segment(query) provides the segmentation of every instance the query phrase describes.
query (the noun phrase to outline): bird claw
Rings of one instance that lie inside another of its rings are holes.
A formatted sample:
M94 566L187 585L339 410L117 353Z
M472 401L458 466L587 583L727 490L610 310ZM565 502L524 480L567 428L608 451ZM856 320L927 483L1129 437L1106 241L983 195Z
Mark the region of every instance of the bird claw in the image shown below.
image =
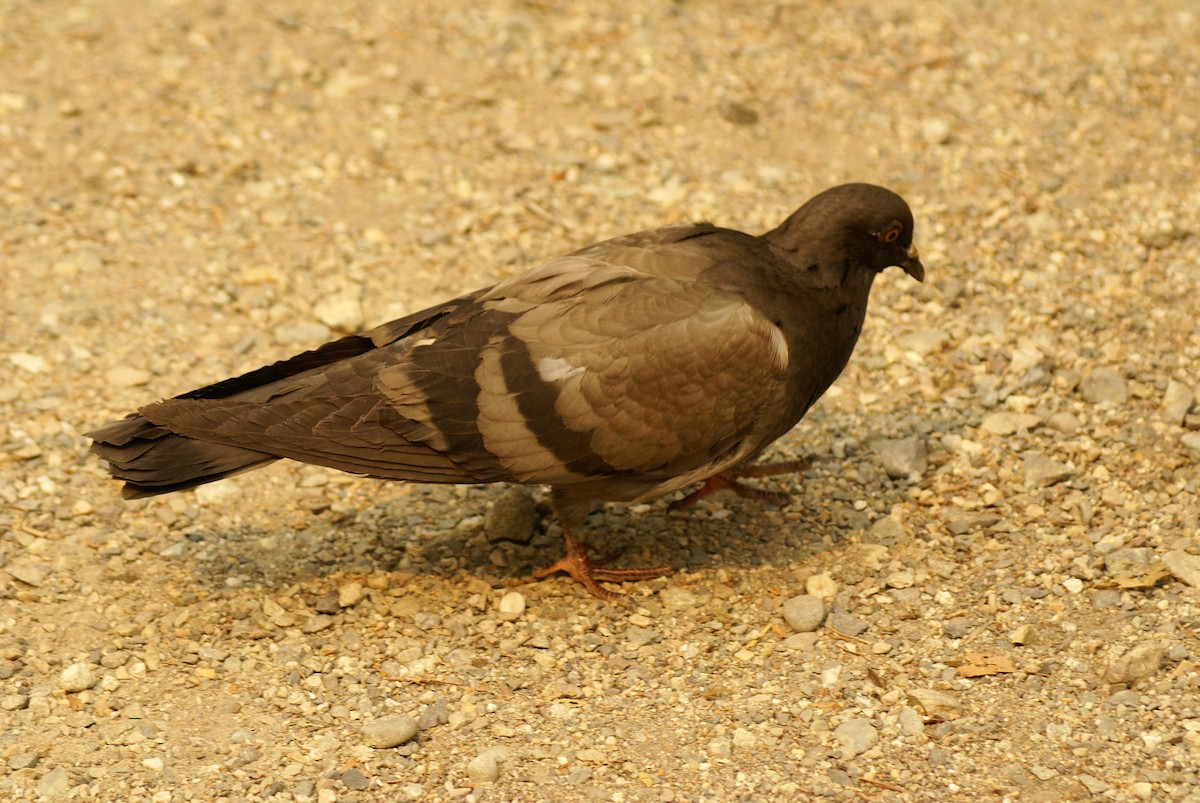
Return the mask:
M567 573L595 597L608 601L621 601L626 596L600 586L598 582L624 582L651 579L671 573L671 567L609 568L605 566L616 558L620 552L594 559L589 556L587 544L566 533L567 554L549 566L534 570L533 577L541 579L559 571Z

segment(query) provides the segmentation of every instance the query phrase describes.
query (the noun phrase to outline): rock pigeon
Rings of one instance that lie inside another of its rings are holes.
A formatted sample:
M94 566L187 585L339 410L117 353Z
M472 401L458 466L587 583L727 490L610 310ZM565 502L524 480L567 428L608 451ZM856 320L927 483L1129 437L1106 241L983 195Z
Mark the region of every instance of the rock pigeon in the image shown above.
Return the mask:
M432 483L519 483L549 485L566 543L566 556L535 576L564 570L603 600L622 596L599 584L660 576L667 568L613 568L590 556L581 531L594 501L643 502L702 482L681 506L722 487L754 498L775 498L738 482L739 478L797 469L800 463L761 466L752 462L766 447L793 427L843 370L859 337L873 280L885 268L896 265L920 282L925 272L913 242L913 215L902 197L882 187L858 183L833 187L812 198L772 231L756 236L706 223L673 226L617 237L557 258L518 276L243 375L151 404L89 433L93 452L105 459L129 499L186 489L286 458L377 478Z

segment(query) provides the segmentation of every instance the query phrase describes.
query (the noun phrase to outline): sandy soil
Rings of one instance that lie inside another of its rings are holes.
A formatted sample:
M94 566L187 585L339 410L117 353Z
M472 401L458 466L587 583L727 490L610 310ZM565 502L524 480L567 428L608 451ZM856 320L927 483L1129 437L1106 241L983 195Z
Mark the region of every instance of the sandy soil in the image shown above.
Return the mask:
M295 2L0 2L0 798L103 800L533 800L690 801L832 799L1200 800L1200 502L1200 236L1200 16L1189 2L1062 2L1031 11L1000 3L803 3ZM885 183L911 201L929 281L919 288L896 271L881 278L852 366L777 453L818 457L808 474L771 483L794 494L784 509L719 497L683 519L657 504L602 509L592 519L630 563L671 563L678 573L629 588L630 607L600 603L565 578L533 583L528 572L560 554L557 526L526 496L503 488L388 485L283 462L192 494L124 504L80 433L142 403L234 374L497 279L602 237L692 218L763 231L820 189L849 179Z

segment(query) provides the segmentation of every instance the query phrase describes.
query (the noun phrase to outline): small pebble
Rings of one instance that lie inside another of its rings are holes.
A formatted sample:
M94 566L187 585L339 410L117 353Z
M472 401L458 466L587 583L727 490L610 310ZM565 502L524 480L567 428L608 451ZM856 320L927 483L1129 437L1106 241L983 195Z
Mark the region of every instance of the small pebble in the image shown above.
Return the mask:
M828 573L814 574L807 578L806 583L806 590L808 594L823 599L829 599L835 596L839 590L838 584L832 579Z
M856 637L865 632L869 627L868 623L849 614L842 612L836 612L831 614L827 618L827 624L833 629L845 635Z
M359 768L353 767L342 773L341 781L344 786L349 789L358 791L367 790L370 786L370 781Z
M915 688L908 691L908 696L918 710L923 711L927 717L943 719L954 719L962 712L962 705L954 696L938 690L923 688Z
M116 387L129 388L146 384L151 378L150 371L130 366L118 366L106 372L105 378L108 383Z
M1059 412L1049 417L1046 422L1049 427L1057 431L1067 435L1074 434L1082 425L1079 419L1073 414L1069 412Z
M1171 425L1178 426L1183 423L1188 413L1196 402L1196 393L1193 388L1173 379L1168 381L1161 405L1162 419Z
M945 119L939 117L935 118L927 118L921 121L921 137L928 145L941 145L945 144L950 140L951 134L951 128L949 124Z
M827 612L825 604L819 597L811 595L797 595L784 602L782 606L782 615L789 626L798 633L811 632L817 630L825 619Z
M317 302L314 308L314 313L320 321L334 331L353 331L361 328L363 321L363 314L361 301L355 296L346 294L327 297Z
M923 440L914 436L897 439L879 439L871 442L872 447L878 455L886 473L893 479L918 479L927 469L927 449Z
M490 783L495 781L499 778L500 770L499 763L493 754L485 752L478 755L469 761L466 768L466 774L474 783Z
M858 756L877 744L879 740L879 733L868 718L856 718L847 721L838 726L833 733L834 738L841 746L844 753L851 757Z
M358 582L349 582L339 586L337 594L337 602L340 608L345 608L352 607L360 602L365 597L365 591L363 585Z
M536 503L528 490L520 486L514 486L507 489L497 496L486 515L484 527L489 541L510 541L518 543L528 543L533 536L537 521Z
M363 725L362 730L365 742L371 747L384 749L394 747L406 743L415 737L418 732L418 722L408 715L390 715L369 721Z
M88 664L84 662L77 662L66 667L60 674L60 685L66 691L72 693L80 692L89 689L96 684L98 679Z
M1026 413L1019 413L1007 411L1002 411L987 416L980 425L984 431L997 436L1009 436L1021 431L1031 429L1039 424L1041 420L1038 416Z
M1068 479L1074 476L1075 472L1073 467L1055 460L1048 458L1043 455L1034 453L1024 456L1024 478L1026 484L1035 488L1050 486Z
M1094 404L1109 403L1119 405L1126 403L1128 396L1127 384L1123 376L1115 370L1104 365L1093 370L1080 384L1080 392L1085 401Z
M1162 556L1162 563L1175 578L1194 588L1200 588L1200 555L1193 555L1181 550L1173 550Z
M49 772L40 779L36 786L37 795L47 798L54 798L66 793L70 787L70 779L65 769L59 767Z
M1113 575L1125 575L1136 576L1144 573L1151 562L1152 551L1147 548L1123 548L1109 553L1104 557L1106 571Z
M721 98L718 103L718 111L721 117L727 121L736 125L751 125L758 122L759 116L755 110L743 103L729 98Z
M1104 678L1111 683L1133 683L1147 678L1157 672L1166 657L1167 646L1159 641L1134 646L1113 662L1108 668Z
M497 611L500 618L507 621L517 620L524 612L526 607L526 599L522 593L515 591L509 591L502 596L497 606Z

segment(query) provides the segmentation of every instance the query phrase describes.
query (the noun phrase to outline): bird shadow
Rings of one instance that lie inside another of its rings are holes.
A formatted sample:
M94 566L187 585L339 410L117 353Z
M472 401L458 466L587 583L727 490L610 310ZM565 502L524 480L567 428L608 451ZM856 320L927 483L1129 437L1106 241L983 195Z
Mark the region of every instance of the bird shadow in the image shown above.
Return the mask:
M322 511L293 526L274 529L250 526L192 528L185 535L184 558L198 582L211 589L272 588L315 582L336 575L367 575L381 572L435 578L450 582L477 577L496 588L529 582L534 569L552 563L563 554L561 529L540 492L535 492L537 516L527 534L499 539L486 525L488 511L506 490L505 486L427 486L357 510ZM863 454L846 463L820 459L805 475L757 480L759 487L790 493L790 502L783 508L722 493L705 500L684 515L667 510L672 497L643 505L599 504L589 517L586 535L598 554L616 555L614 566L662 566L695 572L718 568L794 567L864 531L875 517L906 497L906 483L892 481ZM856 477L851 487L839 474L850 464Z

